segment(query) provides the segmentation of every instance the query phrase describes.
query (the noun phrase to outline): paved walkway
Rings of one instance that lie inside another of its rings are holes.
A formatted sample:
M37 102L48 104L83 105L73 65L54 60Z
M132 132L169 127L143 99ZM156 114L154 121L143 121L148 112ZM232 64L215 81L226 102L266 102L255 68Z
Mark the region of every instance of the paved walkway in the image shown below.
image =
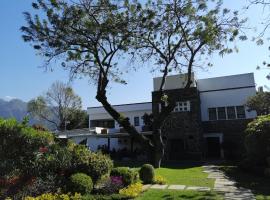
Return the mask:
M152 185L148 184L150 185L145 185L143 186L143 190L146 190L150 188L153 189L159 189L163 190L163 189L180 190L188 190L205 191L209 191L212 189L208 187L201 187L193 186L177 185L162 185L156 184Z
M236 182L232 180L228 177L220 170L219 170L217 166L213 165L207 165L202 167L204 167L204 172L209 173L208 178L212 178L217 180L215 180L214 191L215 191L224 195L225 200L255 200L255 197L251 191L251 190L245 188L239 187L236 186Z

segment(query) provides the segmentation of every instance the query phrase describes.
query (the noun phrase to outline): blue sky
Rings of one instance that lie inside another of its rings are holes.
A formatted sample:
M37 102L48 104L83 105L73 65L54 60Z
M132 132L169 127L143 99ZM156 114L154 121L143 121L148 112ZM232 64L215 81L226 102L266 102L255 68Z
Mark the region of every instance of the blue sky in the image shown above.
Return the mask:
M0 3L0 91L0 98L19 98L25 101L32 99L46 91L49 86L56 80L68 81L68 76L67 72L60 69L50 72L46 72L40 67L43 62L42 57L37 56L34 50L26 43L22 41L21 36L20 27L25 24L22 12L31 10L31 0L1 0ZM258 47L251 41L246 42L239 42L238 46L241 52L223 57L215 56L211 58L214 67L206 71L196 70L196 76L199 78L204 78L227 75L242 73L254 72L257 86L269 85L269 81L265 77L269 70L256 71L256 66L262 63L263 60L268 60L270 53L267 49L267 45ZM152 77L159 75L150 73L148 69L141 68L136 72L127 75L128 85L124 85L113 84L108 92L109 100L114 104L128 103L150 101L152 88ZM76 93L82 97L84 109L85 107L101 105L95 99L95 87L89 83L87 79L81 79L73 81L72 85ZM257 6L245 12L241 11L244 15L249 17L249 25L252 27L259 25L264 16L261 7ZM239 0L235 1L229 0L224 0L225 6L234 9L242 9L246 4L246 0ZM251 29L248 35L256 34ZM269 30L266 34L269 34Z

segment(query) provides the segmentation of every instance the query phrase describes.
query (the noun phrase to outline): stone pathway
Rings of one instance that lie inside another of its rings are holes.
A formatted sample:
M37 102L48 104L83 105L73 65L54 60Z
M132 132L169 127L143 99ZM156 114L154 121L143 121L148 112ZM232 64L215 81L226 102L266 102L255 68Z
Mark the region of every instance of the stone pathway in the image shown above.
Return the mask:
M202 167L204 167L204 172L209 173L208 178L217 179L215 180L214 191L215 191L224 195L224 199L227 200L255 200L255 196L253 194L251 190L245 188L239 187L236 186L236 182L232 180L228 177L220 170L219 170L217 166L213 165L207 165Z
M188 190L205 191L209 191L212 189L208 187L201 187L193 186L177 185L162 185L156 184L152 185L148 184L149 185L144 185L143 188L144 191L150 188L153 189L158 189L162 190L166 189L177 190Z

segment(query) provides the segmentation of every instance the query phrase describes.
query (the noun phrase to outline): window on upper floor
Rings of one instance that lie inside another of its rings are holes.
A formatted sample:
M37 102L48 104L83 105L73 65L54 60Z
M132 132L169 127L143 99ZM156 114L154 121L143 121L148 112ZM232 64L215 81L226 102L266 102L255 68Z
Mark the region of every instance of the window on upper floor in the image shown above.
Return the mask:
M236 119L236 115L235 108L234 106L229 106L231 107L227 107L227 115L228 119Z
M209 116L209 120L217 120L217 115L216 108L209 108L208 111Z
M225 120L226 118L226 112L225 107L219 107L217 108L218 112L218 120Z
M222 107L212 108L208 108L208 114L209 120L224 120L241 119L245 119L246 117L245 111L245 107L243 106L230 106L228 107Z
M140 126L140 121L139 117L135 116L137 117L134 117L134 126Z
M176 105L173 111L174 112L186 112L190 111L190 102L189 101L185 101L183 102L176 102Z
M238 119L242 119L246 118L245 111L245 110L244 106L237 106L236 109L237 113L237 117Z

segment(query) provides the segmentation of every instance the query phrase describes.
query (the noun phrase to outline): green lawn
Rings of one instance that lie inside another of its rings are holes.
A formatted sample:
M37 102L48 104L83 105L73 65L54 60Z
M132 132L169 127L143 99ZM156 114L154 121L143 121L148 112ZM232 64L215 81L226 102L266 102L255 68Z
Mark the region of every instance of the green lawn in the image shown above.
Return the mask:
M208 179L207 176L209 175L203 172L203 168L201 167L203 163L199 162L181 162L173 163L169 162L171 163L163 163L162 167L158 169L155 170L156 174L162 176L167 179L169 185L170 184L175 184L191 186L197 186L208 187L213 188L214 184L214 179ZM114 164L117 166L127 166L131 167L138 168L144 163L132 162L119 162Z
M156 174L162 176L166 178L168 182L168 184L177 184L191 186L200 186L213 188L214 184L214 179L208 179L207 176L209 175L203 172L203 168L200 166L194 166L184 167L179 166L179 168L175 167L176 168L165 167L158 169L156 169Z
M138 197L134 200L188 200L186 199L193 200L222 200L223 198L215 193L213 192L203 192L189 191L185 191L165 190L158 190L150 189L143 193Z
M237 167L235 166L223 166L219 168L224 171L226 174L228 176L237 182L237 186L242 187L249 189L251 189L254 194L256 195L256 199L259 200L270 200L270 179L256 175L251 174L246 172L244 172Z

